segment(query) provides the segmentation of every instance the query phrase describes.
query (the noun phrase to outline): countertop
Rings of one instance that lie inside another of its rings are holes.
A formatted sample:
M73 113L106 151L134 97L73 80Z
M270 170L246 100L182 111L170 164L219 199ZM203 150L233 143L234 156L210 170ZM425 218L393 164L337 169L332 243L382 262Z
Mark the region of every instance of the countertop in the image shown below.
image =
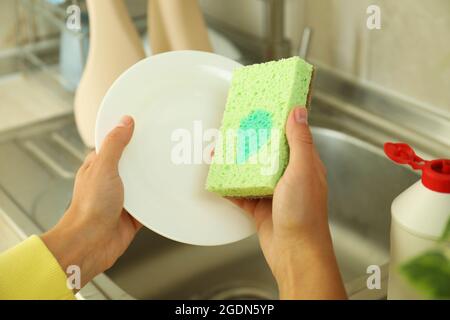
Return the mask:
M11 222L10 219L0 208L0 253L12 247L22 241L25 235L21 234L20 231L15 228Z
M62 90L55 79L51 79L50 74L42 71L33 71L35 72L18 73L0 77L0 132L6 131L40 121L62 115L70 113L72 108L73 95ZM26 237L14 224L0 206L0 253L18 243Z
M21 73L0 77L0 132L8 130L57 116L70 113L73 106L73 94L62 89L55 78L52 78L47 72L41 71Z

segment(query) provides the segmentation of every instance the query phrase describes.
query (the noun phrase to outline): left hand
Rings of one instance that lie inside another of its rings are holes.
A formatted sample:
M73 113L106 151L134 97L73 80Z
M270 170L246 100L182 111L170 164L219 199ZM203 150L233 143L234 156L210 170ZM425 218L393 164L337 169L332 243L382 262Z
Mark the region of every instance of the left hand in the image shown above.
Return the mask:
M81 282L82 286L89 282L92 278L111 267L127 248L142 225L133 218L123 209L124 195L124 188L118 172L118 164L123 151L131 139L134 128L134 120L126 115L117 126L106 137L98 154L93 152L88 156L76 175L73 198L69 208L57 225L40 237L44 242L60 264L65 272L70 265L78 265L81 270Z

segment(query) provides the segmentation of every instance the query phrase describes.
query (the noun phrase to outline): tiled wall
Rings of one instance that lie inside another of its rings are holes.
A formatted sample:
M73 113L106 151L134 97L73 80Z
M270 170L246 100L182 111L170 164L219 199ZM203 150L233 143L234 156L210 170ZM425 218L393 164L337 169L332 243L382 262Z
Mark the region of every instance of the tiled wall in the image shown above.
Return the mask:
M450 1L445 0L286 0L286 34L297 48L304 26L310 26L313 30L310 46L309 58L346 73L370 82L450 113ZM257 34L262 34L262 19L263 13L261 0L229 0L225 1L201 0L204 10L218 17L224 17L230 23ZM371 4L379 5L381 12L381 30L368 30L366 26L366 9Z

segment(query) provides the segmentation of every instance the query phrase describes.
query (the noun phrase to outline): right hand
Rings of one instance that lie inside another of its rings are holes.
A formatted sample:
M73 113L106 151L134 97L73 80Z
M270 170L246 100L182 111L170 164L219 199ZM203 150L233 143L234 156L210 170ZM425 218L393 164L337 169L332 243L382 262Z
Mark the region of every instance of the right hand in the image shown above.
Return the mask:
M290 113L286 126L286 134L290 149L289 163L282 177L276 187L272 199L229 199L254 217L263 253L277 281L280 292L280 298L297 299L346 299L346 294L342 282L333 250L327 215L327 191L326 170L314 146L312 136L307 121L307 108L297 107Z

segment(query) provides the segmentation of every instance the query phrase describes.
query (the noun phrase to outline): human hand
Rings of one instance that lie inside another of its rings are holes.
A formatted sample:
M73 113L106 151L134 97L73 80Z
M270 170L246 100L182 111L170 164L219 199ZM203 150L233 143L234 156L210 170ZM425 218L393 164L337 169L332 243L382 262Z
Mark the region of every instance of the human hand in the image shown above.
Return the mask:
M276 186L272 199L229 199L254 217L262 250L278 284L280 292L280 298L297 299L303 298L310 299L345 299L346 295L342 282L334 253L328 224L327 209L327 191L326 170L314 146L312 136L307 121L308 111L304 108L298 107L293 110L288 118L286 126L286 134L290 149L289 163L283 175Z
M98 154L94 152L88 155L76 176L73 197L69 208L56 226L41 236L42 239L65 271L69 265L78 265L81 270L81 282L82 286L89 282L93 277L111 267L114 263L123 253L130 244L141 225L123 209L124 195L123 185L118 172L118 164L124 149L131 139L134 128L134 122L131 117L125 116L118 125L106 137Z

